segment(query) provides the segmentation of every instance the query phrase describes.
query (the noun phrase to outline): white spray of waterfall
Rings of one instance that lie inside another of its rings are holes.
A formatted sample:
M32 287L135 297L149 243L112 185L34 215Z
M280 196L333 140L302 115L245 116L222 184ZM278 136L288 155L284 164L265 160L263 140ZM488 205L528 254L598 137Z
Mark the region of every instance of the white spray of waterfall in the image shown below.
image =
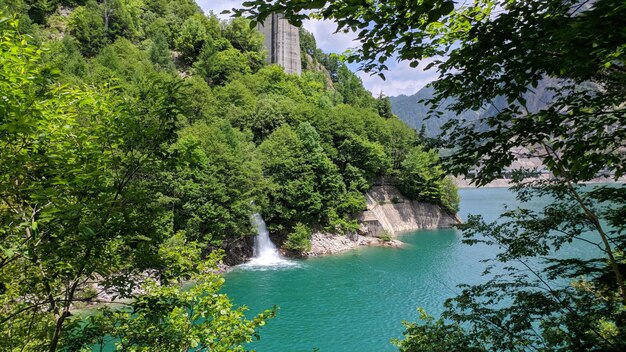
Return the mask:
M254 237L253 257L250 262L246 263L245 266L250 267L279 267L296 265L295 263L284 259L280 255L276 247L271 240L265 223L260 214L256 213L251 216L251 220L257 231L257 236Z
M254 239L254 244L253 253L258 262L263 263L263 262L272 263L282 259L279 254L277 249L269 237L269 231L268 231L265 223L260 214L256 213L252 215L253 223L257 231L257 235Z

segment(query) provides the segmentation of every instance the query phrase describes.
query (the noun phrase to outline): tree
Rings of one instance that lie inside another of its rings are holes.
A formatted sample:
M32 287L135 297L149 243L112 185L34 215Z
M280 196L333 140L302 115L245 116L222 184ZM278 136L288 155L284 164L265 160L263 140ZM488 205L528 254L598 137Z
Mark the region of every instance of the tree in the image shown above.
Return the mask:
M375 177L385 175L389 170L391 166L391 162L382 145L376 142L372 142L362 137L355 135L351 135L338 147L338 159L345 169L348 165L353 166L357 166L361 171L361 176L367 180L373 180Z
M420 142L416 135L415 131L409 127L402 121L397 118L391 118L386 121L386 131L379 132L381 136L381 142L386 148L387 154L392 158L392 167L395 169L399 169L402 162L408 153L410 149L414 146L416 142Z
M205 248L217 247L253 234L249 222L249 217L252 212L251 201L260 200L262 191L261 184L262 178L260 166L253 158L254 146L245 134L233 129L226 121L209 125L201 121L179 131L179 139L169 148L176 161L174 168L162 171L162 191L173 203L173 222L175 231L184 230L189 238L205 246Z
M87 56L93 56L98 53L100 49L108 43L108 39L103 17L102 18L98 4L93 0L89 0L85 6L79 7L73 12L70 18L69 26L71 34L80 42L82 53Z
M59 68L64 75L74 78L83 77L86 73L87 67L87 63L81 54L78 42L70 35L64 36L62 40L49 44L49 51L43 54L43 60L51 65L51 66Z
M149 56L152 63L160 69L167 71L174 71L174 65L171 57L171 53L167 42L167 38L162 33L156 33L149 49Z
M519 200L527 201L537 196L551 196L556 201L542 209L520 209L506 212L499 224L486 224L477 218L471 218L465 235L471 244L480 241L501 246L503 250L496 258L510 269L510 275L494 277L482 285L464 287L461 296L447 302L446 320L427 320L422 324L408 326L406 340L400 343L401 350L412 351L430 349L419 341L446 335L454 336L455 347L464 350L622 350L626 335L624 312L626 301L623 254L626 244L623 221L625 188L605 186L586 188L579 185L602 174L617 180L626 173L625 133L626 33L611 29L619 26L626 14L623 2L611 0L498 1L485 0L455 5L454 1L398 1L367 3L348 0L287 2L281 1L249 1L246 9L235 12L263 20L272 11L282 11L296 24L312 16L336 20L339 28L357 31L362 47L347 55L347 60L362 62L361 68L377 73L387 68L386 61L394 57L409 61L414 68L422 59L431 58L440 78L433 84L437 92L430 102L434 108L449 98L457 99L448 107L457 112L481 108L503 98L507 101L506 107L476 123L452 122L442 136L444 145L453 151L444 161L447 171L468 176L479 186L501 176L517 157L539 157L550 177L524 181L526 176L538 176L531 170L518 170L514 181ZM595 260L556 260L550 255L567 243L578 240L589 241L599 248ZM555 97L543 109L527 107L527 96L547 78ZM528 264L544 257L538 271Z
M248 20L239 17L233 19L228 22L223 30L223 36L230 41L233 47L243 52L259 52L262 50L263 40L263 36L259 31L254 28L251 28Z
M330 220L329 214L334 211L346 195L345 185L336 166L326 154L321 146L319 134L311 124L305 122L300 124L295 130L286 124L278 128L259 146L260 156L265 174L270 178L268 194L270 200L270 204L266 218L279 230L288 229L294 224L299 222L305 225L315 225L328 224Z
M456 186L450 179L446 177L439 163L439 157L436 150L425 150L420 146L411 149L401 165L397 178L398 186L401 192L409 198L413 199L442 205L446 209L452 213L458 212L459 208L459 199L456 195Z
M315 68L313 67L309 67L309 59L307 59L307 54L313 60L317 51L317 46L315 38L312 33L303 28L299 28L300 45L301 55L301 61L303 70L310 70Z
M150 60L149 52L142 51L126 38L120 38L113 43L103 48L97 56L91 61L92 67L92 77L89 77L95 82L105 81L114 77L120 79L119 83L124 85L128 88L135 88L138 82L149 80L149 76L154 75L154 65Z
M335 86L338 92L342 95L344 104L367 108L374 107L376 103L370 92L365 89L360 78L353 73L345 64L341 63L336 72L337 80Z
M286 123L289 117L290 110L293 105L293 101L287 101L286 104L282 104L276 101L276 97L268 97L257 100L256 109L255 113L251 117L251 121L244 127L248 127L254 134L256 139L259 143L272 133L277 128Z
M159 35L165 38L169 48L174 45L171 45L174 41L172 37L172 32L167 22L164 18L160 17L150 21L145 21L147 22L144 28L145 36L148 38L155 40Z
M294 227L293 231L288 235L286 240L282 247L289 250L300 252L305 252L311 250L311 232L309 228L301 223L297 223Z
M194 63L202 48L208 45L212 45L213 40L215 39L211 34L212 30L211 23L206 17L200 14L195 14L184 21L178 34L175 38L175 44L177 49L181 52L183 60L188 64Z
M38 66L41 52L10 28L2 28L2 72L0 89L6 98L2 104L2 140L4 146L1 165L2 187L0 191L2 227L2 254L0 258L3 280L2 311L2 339L4 347L18 346L37 350L46 347L56 351L71 306L76 298L77 289L86 278L102 269L93 258L100 258L112 243L105 239L114 237L115 226L107 221L119 217L121 204L120 195L126 190L127 178L136 171L137 165L129 162L128 168L114 162L114 157L123 152L105 141L109 139L107 129L116 117L104 102L107 96L105 91L98 95L51 85L49 69Z
M211 86L222 85L231 80L237 75L246 74L251 72L248 60L246 56L236 49L232 48L229 48L225 50L216 52L212 55L203 53L194 66L197 72L207 80Z
M118 0L103 0L100 6L103 19L104 19L104 29L111 42L114 41L118 38L123 37L129 39L133 39L136 35L136 23L139 21L140 9L135 2L125 2Z
M149 280L142 287L143 292L123 309L112 309L108 307L102 307L95 313L80 322L74 323L67 332L65 345L68 350L80 350L86 347L104 349L112 345L118 350L142 351L161 350L186 352L190 350L199 351L244 351L243 343L254 341L256 329L264 325L266 320L275 315L275 309L265 311L248 320L244 315L245 307L235 309L227 296L218 292L225 280L214 272L221 252L214 252L204 261L201 255L202 248L196 243L187 241L182 233L178 233L163 244L159 251L167 263L168 270L164 272L160 282ZM194 286L190 288L184 287L181 278L194 281Z
M382 90L379 96L376 101L377 110L378 110L380 116L382 117L389 118L393 117L392 106L389 97L383 95Z

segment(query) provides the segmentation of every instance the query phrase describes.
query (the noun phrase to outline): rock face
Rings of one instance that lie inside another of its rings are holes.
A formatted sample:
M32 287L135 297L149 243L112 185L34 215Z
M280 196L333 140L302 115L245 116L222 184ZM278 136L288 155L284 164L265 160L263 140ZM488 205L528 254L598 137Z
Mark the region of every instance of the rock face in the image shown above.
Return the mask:
M324 78L326 88L335 91L334 82L333 84L332 78L329 72L325 66L313 59L314 58L307 53L304 53L304 58L303 58L306 63L305 69L310 71L317 72L321 73Z
M385 232L392 236L398 232L424 229L447 228L452 226L461 222L458 217L451 214L438 205L410 200L404 197L395 186L386 184L374 186L374 187L366 193L367 209L357 218L361 224L362 233L372 236L378 236L385 233Z
M396 240L384 240L376 237L362 236L357 234L341 236L341 235L322 233L314 233L311 238L311 250L302 254L305 256L316 256L333 254L346 251L361 246L375 246L400 247L404 244Z
M229 242L224 243L222 246L226 254L223 260L224 264L228 266L232 266L243 263L253 256L253 245L254 241L253 237L249 236L245 236Z

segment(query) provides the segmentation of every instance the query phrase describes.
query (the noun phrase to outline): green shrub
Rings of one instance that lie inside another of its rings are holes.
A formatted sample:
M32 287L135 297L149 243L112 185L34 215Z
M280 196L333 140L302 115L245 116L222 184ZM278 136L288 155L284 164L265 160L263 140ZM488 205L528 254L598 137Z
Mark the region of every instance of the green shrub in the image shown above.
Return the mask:
M337 218L330 221L329 225L325 227L325 230L334 234L345 235L351 232L355 231L359 229L359 223L355 220L350 220L342 218Z
M283 248L290 250L301 252L305 252L311 250L311 242L310 238L311 232L310 228L305 225L301 223L297 223L292 232L288 235L287 240L283 243Z
M447 177L442 180L442 187L443 187L441 199L441 204L448 210L453 213L457 213L459 210L460 198L458 192L458 188L454 180L450 177Z
M459 202L456 186L451 178L446 177L439 162L439 157L436 151L432 150L425 150L422 146L417 146L412 149L402 163L397 178L399 190L407 197L414 200L433 203L441 205L449 211L455 214L458 210Z
M385 230L384 231L380 233L381 234L376 237L380 238L383 242L390 242L392 239L391 233L389 231Z

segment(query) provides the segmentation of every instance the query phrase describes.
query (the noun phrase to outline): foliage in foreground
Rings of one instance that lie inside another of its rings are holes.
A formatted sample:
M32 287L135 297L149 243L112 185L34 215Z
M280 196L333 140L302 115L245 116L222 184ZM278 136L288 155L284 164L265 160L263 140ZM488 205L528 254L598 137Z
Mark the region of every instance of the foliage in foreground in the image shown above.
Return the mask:
M217 293L224 279L208 271L215 269L218 251L204 262L201 255L204 244L166 226L168 210L154 193L159 184L157 176L172 161L164 147L175 141L178 113L172 102L180 86L169 80L153 80L140 99L120 95L112 88L72 88L54 83L58 72L41 63L42 51L28 42L30 38L16 33L17 21L0 20L0 91L4 97L0 103L0 137L3 147L0 153L0 310L0 349L10 351L89 350L91 345L105 342L110 335L123 350L187 350L191 348L217 350L243 350L242 344L253 339L257 328L275 313L269 311L247 321L241 308L235 310L226 296ZM74 313L80 303L109 303L112 299L130 299L129 309L114 310L104 309L86 319ZM188 290L180 287L184 280L192 280L196 284ZM101 296L104 290L114 297Z
M516 170L513 189L524 206L507 210L497 222L488 224L478 217L470 217L464 233L467 242L497 246L499 253L486 270L485 284L462 287L461 295L446 302L446 309L440 320L426 317L419 323L408 323L404 340L396 342L401 351L459 350L464 351L496 350L501 351L623 351L626 347L626 296L624 251L626 247L626 190L624 186L581 186L585 182L603 175L615 180L626 174L626 107L626 32L622 31L626 8L623 1L609 0L587 1L504 1L484 0L460 4L450 1L405 1L377 2L377 7L348 0L294 2L279 0L247 2L248 8L237 12L258 20L274 10L284 11L293 22L298 23L311 16L337 20L339 28L357 31L362 47L348 54L348 60L362 62L362 68L376 72L386 70L385 61L395 55L415 66L424 59L430 58L440 77L433 85L437 91L430 103L435 108L452 98L449 109L459 113L489 106L496 99L508 101L504 109L477 122L453 121L441 137L443 146L450 148L451 155L444 159L444 168L451 172L468 176L479 186L501 177L516 158L540 158L544 170ZM543 109L527 105L526 95L533 93L541 80L552 90L554 100ZM589 245L588 258L557 256L574 241ZM541 208L531 202L539 199L549 203Z
M227 295L218 293L224 281L221 276L212 272L216 267L222 253L215 251L204 261L200 259L200 250L198 246L185 241L185 237L179 234L166 242L160 251L174 269L159 278L161 282L148 278L140 287L141 293L137 294L132 302L118 307L102 307L92 313L85 319L72 321L67 328L64 344L64 348L68 350L90 350L115 346L116 350L133 351L244 351L243 344L258 339L257 329L265 324L265 321L275 315L275 310L268 310L249 320L244 316L245 307L235 309ZM193 284L186 288L180 280L181 274Z

